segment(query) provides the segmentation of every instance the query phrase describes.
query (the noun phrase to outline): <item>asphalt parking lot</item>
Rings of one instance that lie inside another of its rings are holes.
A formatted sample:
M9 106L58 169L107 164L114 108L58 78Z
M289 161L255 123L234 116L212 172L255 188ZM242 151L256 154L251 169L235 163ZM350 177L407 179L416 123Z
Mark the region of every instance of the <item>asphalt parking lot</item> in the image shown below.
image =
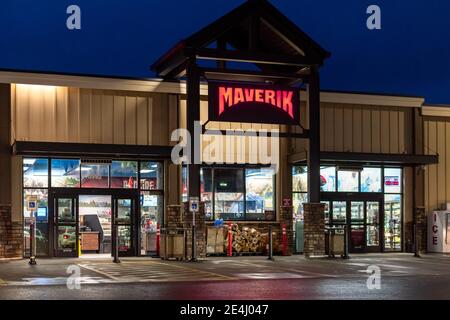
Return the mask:
M276 257L274 262L262 256L248 257L211 257L195 263L179 261L164 261L154 258L123 258L121 264L113 264L110 258L50 259L39 259L38 264L32 267L24 260L0 262L0 299L200 299L282 299L286 300L311 299L450 299L450 255L424 255L420 258L415 258L410 254L386 253L376 254L352 255L350 260L320 258L306 259L302 256Z

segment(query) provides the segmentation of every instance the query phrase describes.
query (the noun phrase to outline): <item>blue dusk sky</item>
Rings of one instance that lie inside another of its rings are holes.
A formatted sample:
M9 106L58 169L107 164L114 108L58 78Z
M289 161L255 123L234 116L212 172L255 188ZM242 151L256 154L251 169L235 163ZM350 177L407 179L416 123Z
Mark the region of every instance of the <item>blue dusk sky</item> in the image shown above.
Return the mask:
M244 0L70 0L2 0L0 6L0 68L40 71L134 77L151 77L156 76L148 69L151 63L179 40L193 33L242 3ZM450 1L436 0L370 0L348 0L344 1L326 0L274 0L270 2L332 54L321 70L322 88L326 90L351 91L419 96L425 97L427 103L450 104ZM81 7L81 30L68 30L66 26L66 9L71 3ZM366 26L366 8L373 3L381 8L381 30L368 30Z

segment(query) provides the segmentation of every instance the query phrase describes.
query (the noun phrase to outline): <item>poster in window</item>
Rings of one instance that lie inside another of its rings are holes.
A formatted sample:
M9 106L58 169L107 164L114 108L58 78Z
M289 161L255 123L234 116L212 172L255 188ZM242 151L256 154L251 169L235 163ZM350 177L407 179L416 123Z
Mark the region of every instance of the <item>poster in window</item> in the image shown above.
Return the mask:
M385 176L385 186L399 186L399 176Z

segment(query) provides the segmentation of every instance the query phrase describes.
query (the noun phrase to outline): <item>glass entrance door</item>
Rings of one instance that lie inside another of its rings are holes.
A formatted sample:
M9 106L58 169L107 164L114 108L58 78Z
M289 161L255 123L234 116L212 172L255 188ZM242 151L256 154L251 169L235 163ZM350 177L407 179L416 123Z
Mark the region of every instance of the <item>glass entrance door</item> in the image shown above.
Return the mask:
M376 195L363 195L354 197L346 194L323 194L323 202L327 208L325 220L327 225L337 227L343 227L345 224L349 233L348 239L349 243L349 251L354 253L363 252L381 252L381 239L383 230L380 222L383 218L383 200L382 196Z
M135 214L137 211L137 200L133 197L113 197L113 216L112 245L113 252L114 252L116 244L115 238L117 234L118 239L117 243L118 243L119 256L131 256L136 255L136 237Z
M377 201L366 201L365 204L366 214L365 218L366 238L366 251L377 252L381 251L380 242L381 237L380 222L380 214L381 202Z
M64 257L78 257L78 249L79 243L78 236L78 202L76 196L64 196L58 195L54 197L54 235L55 242L54 244L55 256Z

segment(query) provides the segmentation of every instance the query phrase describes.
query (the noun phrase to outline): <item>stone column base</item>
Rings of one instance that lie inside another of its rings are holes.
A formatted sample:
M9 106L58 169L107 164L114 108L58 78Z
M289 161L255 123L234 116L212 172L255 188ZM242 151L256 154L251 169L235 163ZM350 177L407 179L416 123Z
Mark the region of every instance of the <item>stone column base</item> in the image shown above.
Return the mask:
M196 252L197 258L202 258L206 257L206 227L205 222L204 203L200 203L199 211L195 217L196 241ZM186 256L188 259L192 257L192 221L193 219L192 214L189 210L189 202L185 202L184 206L183 225L186 231Z
M324 213L325 205L321 203L303 203L304 211L304 254L306 257L321 256L325 255L325 234Z
M23 235L22 224L18 222L11 222L11 205L0 205L0 259L21 259L23 256Z

